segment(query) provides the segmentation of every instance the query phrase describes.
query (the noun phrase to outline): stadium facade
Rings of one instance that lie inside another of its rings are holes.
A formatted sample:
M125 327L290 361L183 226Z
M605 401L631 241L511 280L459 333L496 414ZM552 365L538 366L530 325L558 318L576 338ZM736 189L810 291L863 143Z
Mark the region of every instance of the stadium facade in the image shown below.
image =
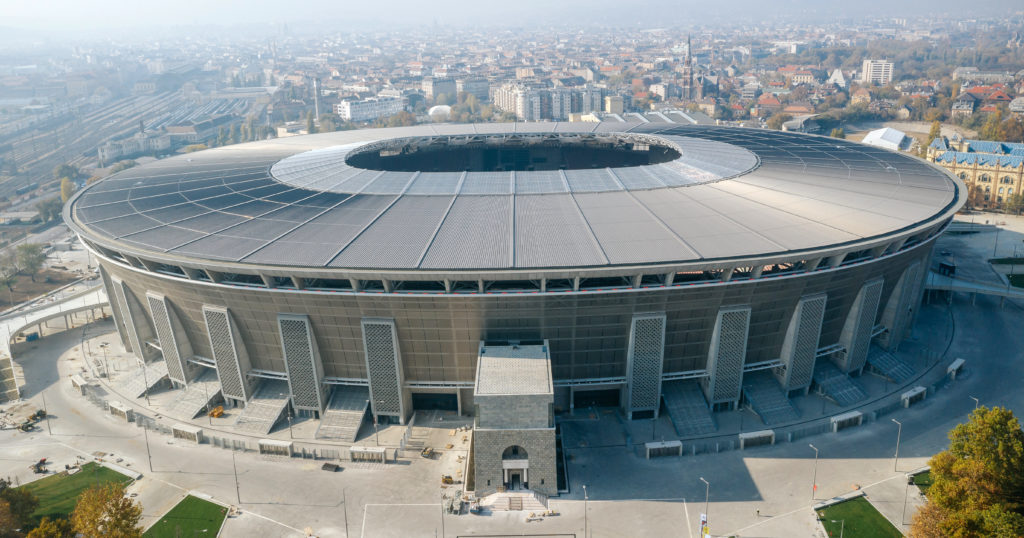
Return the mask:
M293 408L319 416L338 393L362 387L374 415L404 423L414 408L441 405L471 413L483 349L519 358L526 349L539 361L522 371L549 372L551 391L522 401L551 401L556 409L594 402L618 405L631 417L659 413L664 383L698 384L706 405L715 410L736 406L747 374L770 372L784 395L808 390L820 365L854 376L863 370L870 346L894 349L913 324L934 240L964 203L963 183L932 164L896 153L835 139L772 131L653 123L443 125L351 131L265 141L196 152L124 171L80 191L65 208L65 220L99 259L121 340L144 362L165 362L168 378L180 389L213 369L226 402L243 407L265 382L285 382ZM533 431L551 422L538 419L525 428Z

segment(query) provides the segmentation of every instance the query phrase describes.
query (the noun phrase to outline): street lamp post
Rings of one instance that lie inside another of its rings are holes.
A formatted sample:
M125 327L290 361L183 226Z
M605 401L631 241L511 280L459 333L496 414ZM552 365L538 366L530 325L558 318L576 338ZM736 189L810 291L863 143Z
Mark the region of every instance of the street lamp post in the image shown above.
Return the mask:
M818 460L819 451L813 444L809 444L809 447L815 451L815 457L813 470L812 475L812 500L814 499L817 487L816 482L816 468Z
M105 342L102 342L99 347L103 350L104 358L104 369L105 375L110 382L109 366L107 350L109 344Z
M52 432L50 424L50 415L49 415L45 398L45 390L41 390L40 394L42 398L43 407L43 411L45 416L48 434L50 436L52 436Z
M147 457L149 466L150 473L154 472L152 466L152 461L149 443L148 442L148 427L145 425L143 425L144 436L147 453Z
M908 480L905 489L905 495L902 515L901 518L901 524L906 525L905 519L905 515L906 511L909 492L909 487L911 480Z
M974 400L975 404L975 410L979 407L979 403L980 403L978 398L971 396L968 397L973 400Z
M709 489L710 485L709 482L702 477L698 479L705 484L706 488L705 502L704 513L703 511L705 521L708 527L709 527L708 507L709 503Z
M146 370L146 364L144 358L141 366L144 380L145 398L147 402L147 405L151 405L150 402L148 390L149 390L148 380L148 376Z
M585 524L584 531L584 538L587 538L588 534L588 514L587 505L588 497L586 484L582 486L584 493L584 520Z
M894 472L897 470L899 449L901 436L902 427L902 423L894 418L890 420L898 425L898 432L894 462Z

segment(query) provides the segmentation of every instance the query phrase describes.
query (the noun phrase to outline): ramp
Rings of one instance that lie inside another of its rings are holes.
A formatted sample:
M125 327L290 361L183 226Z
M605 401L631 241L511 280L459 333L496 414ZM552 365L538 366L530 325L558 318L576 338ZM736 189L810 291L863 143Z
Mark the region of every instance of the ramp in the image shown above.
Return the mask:
M180 419L191 420L207 409L208 404L212 409L213 404L221 395L219 383L215 372L207 371L191 382L183 389L175 400L164 410L164 414Z
M327 407L321 415L320 424L315 435L316 439L324 439L348 442L354 442L366 415L369 404L369 387L339 385L334 388Z
M264 435L268 434L284 413L289 402L290 397L287 382L279 380L263 380L260 386L252 397L246 404L235 423L235 427L240 431L253 434Z
M819 386L819 391L843 407L852 405L867 398L867 394L857 383L828 360L821 360L816 364L813 376L815 383Z
M889 352L883 350L879 348L873 348L869 354L867 361L873 371L885 377L895 383L899 384L909 380L913 377L915 373L914 369L898 357Z
M799 419L799 414L775 379L769 371L763 370L749 373L744 376L742 391L747 401L767 426L795 421Z
M167 366L164 360L160 359L151 362L135 370L129 375L128 379L119 385L119 392L123 393L133 398L138 398L143 396L148 390L152 390L156 385L168 378Z
M688 380L664 382L662 386L662 396L673 424L678 435L682 437L690 437L716 432L717 427L711 415L709 407L697 382Z

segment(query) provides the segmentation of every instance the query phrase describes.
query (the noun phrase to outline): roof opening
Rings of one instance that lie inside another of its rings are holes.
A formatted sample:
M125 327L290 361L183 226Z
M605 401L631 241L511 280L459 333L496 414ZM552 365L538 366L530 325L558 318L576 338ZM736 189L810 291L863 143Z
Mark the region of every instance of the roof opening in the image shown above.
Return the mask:
M345 162L353 167L373 170L407 172L489 172L562 170L631 167L668 162L680 158L681 152L673 143L651 136L635 134L545 134L475 135L443 136L391 139L365 145L349 153Z

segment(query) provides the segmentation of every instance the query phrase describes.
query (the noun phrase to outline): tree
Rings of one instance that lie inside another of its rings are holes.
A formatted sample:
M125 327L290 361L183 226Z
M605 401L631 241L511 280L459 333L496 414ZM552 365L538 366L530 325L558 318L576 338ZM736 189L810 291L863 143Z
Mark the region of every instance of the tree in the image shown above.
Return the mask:
M767 127L771 129L780 130L783 124L793 119L791 115L784 113L779 112L775 114L768 119L767 123Z
M122 160L117 163L111 167L110 172L112 174L137 166L138 163L134 160Z
M209 147L204 144L193 144L185 147L184 150L185 153L190 153L207 149Z
M110 483L100 486L95 486L82 493L71 516L71 520L74 531L89 537L103 536L113 538L137 538L142 536L142 529L139 525L142 509L134 500L125 496L124 486L116 483Z
M308 134L313 134L317 132L316 127L314 120L312 111L308 111L306 119L306 129Z
M831 129L830 136L834 138L845 139L846 137L845 132L843 128L842 127Z
M66 203L74 193L75 187L74 183L67 177L63 177L60 184L61 198L62 202Z
M935 139L941 137L941 125L939 121L933 121L931 126L925 146L929 146Z
M7 487L0 494L0 498L7 503L11 514L18 526L23 529L28 528L33 522L32 514L35 511L39 504L38 498L30 491L26 489Z
M48 222L56 219L60 217L62 206L62 201L55 197L37 203L35 207L39 214L40 218L43 222Z
M43 245L36 243L24 243L16 246L16 254L17 264L21 272L28 274L33 282L35 282L35 277L41 269L47 255L43 251Z
M22 534L16 530L19 526L16 519L11 512L10 505L7 501L0 499L0 538L16 538L22 536Z
M927 491L928 505L915 516L911 528L911 536L922 537L1024 536L1024 432L1011 410L999 407L989 408L982 406L973 412L968 422L955 427L949 434L950 444L948 449L933 456L929 462L933 484Z
M73 538L75 535L70 521L63 518L50 519L49 517L44 517L36 528L27 534L26 538Z
M73 179L79 177L80 171L77 166L66 163L58 166L53 171L55 179L69 178Z

